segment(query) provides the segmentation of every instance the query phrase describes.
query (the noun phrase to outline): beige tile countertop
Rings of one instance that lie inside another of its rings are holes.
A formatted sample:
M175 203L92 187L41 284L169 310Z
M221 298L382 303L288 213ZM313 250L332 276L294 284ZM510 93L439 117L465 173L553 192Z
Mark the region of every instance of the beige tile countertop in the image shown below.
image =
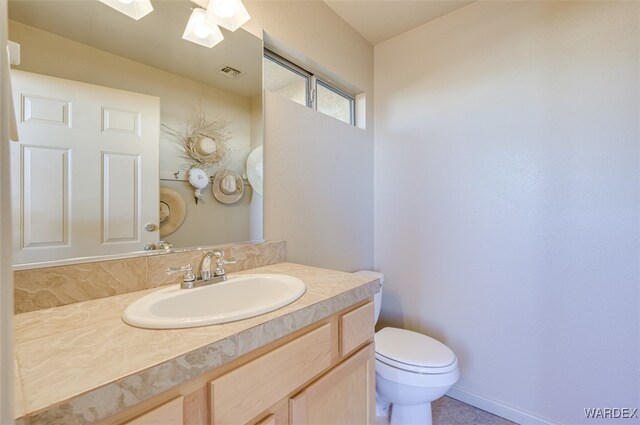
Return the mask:
M353 274L288 263L280 263L237 273L279 273L293 275L303 280L307 287L306 293L294 303L267 314L231 323L197 328L166 330L151 330L132 327L121 321L122 312L131 302L157 289L141 291L15 315L16 397L16 417L21 424L87 424L102 420L254 350L372 296L380 289L377 280Z

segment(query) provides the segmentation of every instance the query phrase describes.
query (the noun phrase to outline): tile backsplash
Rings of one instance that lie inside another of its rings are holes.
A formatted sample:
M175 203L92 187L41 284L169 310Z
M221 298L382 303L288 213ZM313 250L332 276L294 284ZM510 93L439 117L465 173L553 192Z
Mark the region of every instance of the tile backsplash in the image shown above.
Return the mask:
M227 258L235 257L238 261L224 267L228 273L282 262L286 260L286 242L282 241L239 244L225 246L205 247L179 252L148 256L108 260L30 269L18 270L14 272L14 305L16 314L126 293L180 282L181 274L169 276L164 272L167 267L177 267L190 263L197 269L204 252L213 249L222 250Z

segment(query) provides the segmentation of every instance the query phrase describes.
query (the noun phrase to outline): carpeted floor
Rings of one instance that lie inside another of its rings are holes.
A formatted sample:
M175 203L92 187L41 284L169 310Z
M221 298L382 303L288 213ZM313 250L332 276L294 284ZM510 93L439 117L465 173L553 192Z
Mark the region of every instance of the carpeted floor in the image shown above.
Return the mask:
M433 425L517 425L515 423L472 406L449 397L444 396L434 402L432 406L433 410ZM387 425L388 423L384 418L378 417L376 420L376 425ZM420 424L406 424L409 425L422 425Z
M439 399L434 403L433 410L433 425L515 425L515 423L472 406L449 397L445 396Z

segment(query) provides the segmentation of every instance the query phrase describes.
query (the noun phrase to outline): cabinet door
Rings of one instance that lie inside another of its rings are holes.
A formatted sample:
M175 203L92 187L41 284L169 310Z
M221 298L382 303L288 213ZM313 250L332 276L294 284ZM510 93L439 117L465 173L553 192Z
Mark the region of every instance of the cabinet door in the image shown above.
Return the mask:
M294 397L289 401L290 415L290 425L348 425L373 424L375 419L375 360L374 344L369 344Z

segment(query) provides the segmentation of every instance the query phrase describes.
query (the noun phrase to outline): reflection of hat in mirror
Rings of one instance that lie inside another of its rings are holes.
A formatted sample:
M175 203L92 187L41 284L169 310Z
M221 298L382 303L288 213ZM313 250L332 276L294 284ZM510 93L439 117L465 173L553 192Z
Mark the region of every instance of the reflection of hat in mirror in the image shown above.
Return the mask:
M246 163L246 171L247 177L252 188L255 193L262 195L263 193L263 147L261 146L252 151L248 157Z
M206 187L209 183L209 178L206 172L199 168L191 167L193 168L189 169L188 176L189 183L196 189L202 189Z
M242 196L244 192L244 183L241 177L233 171L229 170L220 170L214 177L212 188L215 198L220 202L228 204L237 202Z
M195 145L195 149L200 155L207 156L212 155L216 152L217 148L215 141L209 137L204 136L198 140Z
M161 223L165 221L170 215L170 206L166 203L162 201L160 201L160 209L159 218Z
M169 235L176 231L183 223L186 217L186 204L183 197L177 191L164 187L160 187L160 201L159 205L160 211L160 237L164 237Z
M236 181L236 179L231 175L228 174L222 178L220 182L220 187L222 192L227 195L230 195L236 192L238 189Z

